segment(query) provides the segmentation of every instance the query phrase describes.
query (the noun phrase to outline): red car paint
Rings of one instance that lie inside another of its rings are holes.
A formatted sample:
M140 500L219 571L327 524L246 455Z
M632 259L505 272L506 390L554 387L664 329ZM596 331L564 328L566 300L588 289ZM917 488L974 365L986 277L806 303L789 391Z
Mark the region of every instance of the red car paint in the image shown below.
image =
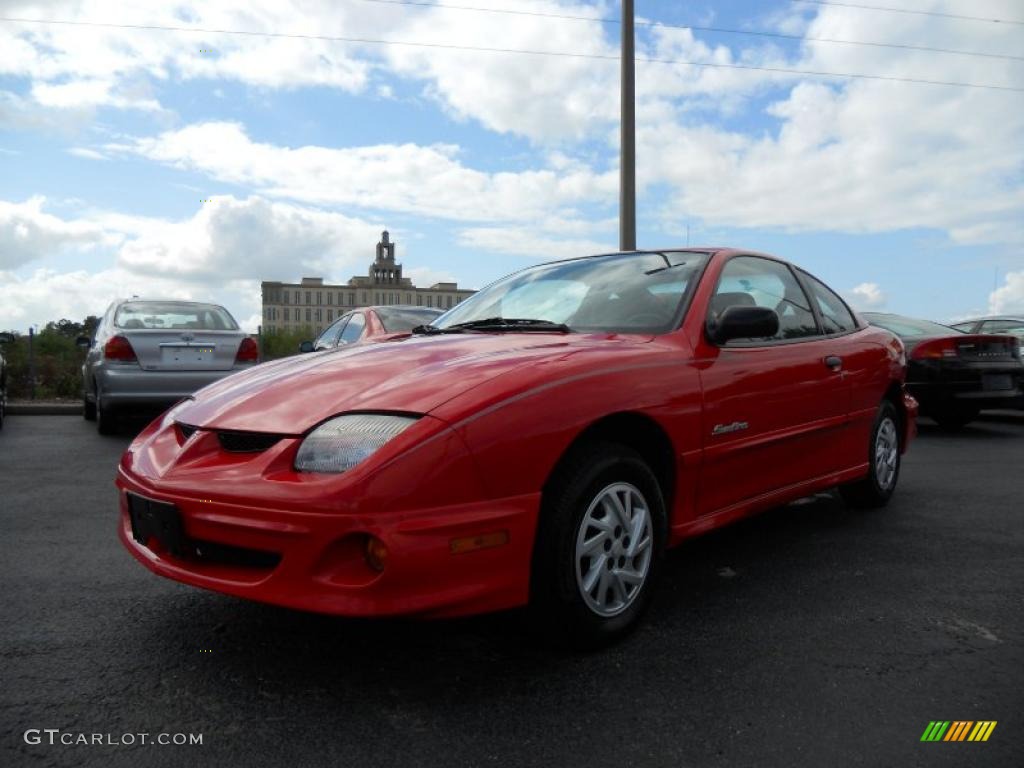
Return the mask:
M867 325L847 334L767 347L719 348L706 341L703 323L722 264L738 252L718 249L710 259L679 329L661 335L552 333L421 336L265 364L213 384L147 427L123 456L117 478L121 508L119 535L131 554L154 572L192 585L295 608L348 615L414 614L445 617L525 605L530 595L530 561L542 490L560 457L587 428L612 414L631 414L657 426L671 445L675 463L674 484L666 494L672 543L756 512L866 475L869 437L881 399L894 396L903 413L903 450L913 435L917 404L903 390L906 363L902 344L889 332ZM358 466L338 476L297 472L292 466L302 437L330 417L353 411L419 414L423 417ZM151 538L147 547L133 540L126 492L176 505L189 538L279 555L277 566L257 567L176 559ZM283 437L261 453L227 453L219 445L217 431L272 433ZM368 567L362 546L368 535L384 541L389 556L383 572ZM713 435L712 425L747 421L749 430ZM843 357L842 371L831 370L822 361L831 354Z

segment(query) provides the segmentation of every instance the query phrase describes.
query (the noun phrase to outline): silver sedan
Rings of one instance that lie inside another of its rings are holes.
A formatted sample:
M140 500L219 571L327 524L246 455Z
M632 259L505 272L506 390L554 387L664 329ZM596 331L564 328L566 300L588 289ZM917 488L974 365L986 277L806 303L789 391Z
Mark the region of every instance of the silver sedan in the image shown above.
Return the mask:
M134 407L166 406L235 371L251 367L259 360L257 343L245 333L226 309L214 304L179 301L152 301L132 299L112 302L98 325L93 338L80 337L78 343L89 350L82 368L84 415L87 420L95 420L100 433L112 433L117 413Z

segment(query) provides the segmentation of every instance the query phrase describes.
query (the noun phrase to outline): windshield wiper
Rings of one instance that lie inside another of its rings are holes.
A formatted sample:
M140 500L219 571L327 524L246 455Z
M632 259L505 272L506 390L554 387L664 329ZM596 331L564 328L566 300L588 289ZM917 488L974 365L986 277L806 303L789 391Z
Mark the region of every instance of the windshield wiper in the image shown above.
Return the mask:
M572 330L565 324L545 320L516 318L491 317L459 323L443 328L439 328L432 325L422 325L412 329L413 333L422 334L461 333L471 331L515 332L547 332L568 333Z

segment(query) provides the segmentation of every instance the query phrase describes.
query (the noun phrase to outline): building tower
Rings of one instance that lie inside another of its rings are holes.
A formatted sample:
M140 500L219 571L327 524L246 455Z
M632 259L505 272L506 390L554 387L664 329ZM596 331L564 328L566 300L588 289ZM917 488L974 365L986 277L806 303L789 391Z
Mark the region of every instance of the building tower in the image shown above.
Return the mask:
M395 262L395 243L390 241L389 231L383 230L381 239L376 246L376 258L369 271L369 276L374 284L403 284L402 275L402 265Z

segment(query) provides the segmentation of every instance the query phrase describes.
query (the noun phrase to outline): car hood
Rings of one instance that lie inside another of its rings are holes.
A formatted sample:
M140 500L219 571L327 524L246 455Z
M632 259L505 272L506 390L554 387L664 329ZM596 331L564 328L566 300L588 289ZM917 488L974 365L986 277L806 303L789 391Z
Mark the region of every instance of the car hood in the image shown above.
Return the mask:
M373 410L425 414L480 384L510 371L545 360L590 351L607 350L609 344L634 346L649 341L651 337L570 334L473 334L417 336L408 339L304 355L267 363L225 378L197 392L194 399L175 412L176 421L204 428L298 435L330 417L343 412Z

